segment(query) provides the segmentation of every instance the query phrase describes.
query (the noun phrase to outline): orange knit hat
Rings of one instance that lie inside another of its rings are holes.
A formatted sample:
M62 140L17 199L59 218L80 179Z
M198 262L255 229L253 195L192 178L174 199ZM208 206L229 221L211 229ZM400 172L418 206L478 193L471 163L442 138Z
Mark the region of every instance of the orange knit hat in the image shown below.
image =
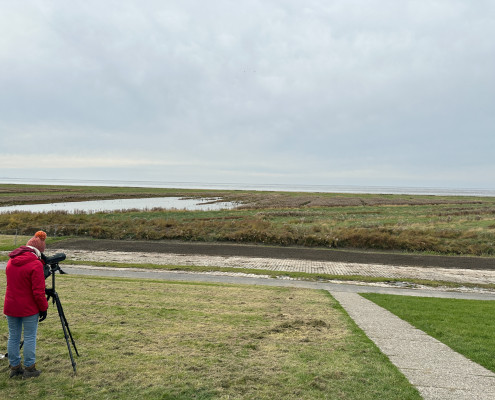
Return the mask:
M29 240L26 245L31 246L37 248L40 252L44 252L45 248L45 240L47 236L47 234L43 231L38 231L34 236L34 237Z

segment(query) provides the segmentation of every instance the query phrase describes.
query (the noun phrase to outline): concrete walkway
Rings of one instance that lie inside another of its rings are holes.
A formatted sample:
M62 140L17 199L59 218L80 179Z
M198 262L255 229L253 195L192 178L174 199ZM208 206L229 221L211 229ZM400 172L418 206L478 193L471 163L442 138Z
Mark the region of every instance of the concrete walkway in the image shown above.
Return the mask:
M330 290L331 294L336 298L355 322L417 389L425 400L495 400L495 374L455 352L445 345L392 314L388 311L365 299L358 294L334 290Z

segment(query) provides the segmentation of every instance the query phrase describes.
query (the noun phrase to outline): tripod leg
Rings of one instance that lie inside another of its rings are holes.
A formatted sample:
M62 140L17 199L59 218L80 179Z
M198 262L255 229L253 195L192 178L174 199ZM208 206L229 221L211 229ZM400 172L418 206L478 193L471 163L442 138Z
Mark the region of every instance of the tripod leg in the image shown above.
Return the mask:
M69 324L65 316L60 300L57 294L57 307L59 311L59 314L61 318L62 324L65 325L68 334L72 343L74 349L78 357L79 355L76 345L69 328Z
M65 317L62 306L58 294L54 291L53 300L55 304L56 302L58 312L62 326L67 346L71 361L74 372L76 374L76 364L74 360L71 348L69 341L69 335L77 355L79 356L75 343L68 327L68 323Z

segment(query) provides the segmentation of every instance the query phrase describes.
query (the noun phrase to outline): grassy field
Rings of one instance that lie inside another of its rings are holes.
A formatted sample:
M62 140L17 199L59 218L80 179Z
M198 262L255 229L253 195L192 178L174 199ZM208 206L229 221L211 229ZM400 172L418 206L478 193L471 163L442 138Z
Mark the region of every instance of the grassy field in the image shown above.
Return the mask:
M327 292L301 289L174 283L145 280L111 279L71 276L57 277L57 288L81 357L76 357L78 372L74 377L58 317L52 306L46 321L40 324L38 339L37 364L44 371L39 378L25 381L9 379L5 359L0 376L0 394L7 399L231 399L420 399L419 394L353 323L333 298ZM0 324L0 338L5 347L7 337L7 325L4 319ZM0 284L2 298L6 280L2 276Z
M0 251L10 251L22 245L26 244L28 240L32 238L32 235L4 235L0 234ZM47 237L46 242L48 244L56 242L60 238Z
M366 298L385 308L455 350L495 373L495 318L495 301L485 301L413 297L376 294L361 294Z
M164 196L217 197L242 204L239 209L219 211L188 211L155 209L146 211L129 210L124 212L67 214L62 212L38 213L16 213L0 214L0 234L32 234L39 229L44 229L52 236L72 235L99 238L152 240L172 239L202 241L220 241L343 248L373 249L442 254L488 256L495 256L495 198L391 195L228 191L202 191L161 189L0 185L0 205L57 201L84 200L98 198Z
M0 251L9 251L14 249L22 245L25 245L28 240L32 237L31 235L27 236L28 235L0 235Z

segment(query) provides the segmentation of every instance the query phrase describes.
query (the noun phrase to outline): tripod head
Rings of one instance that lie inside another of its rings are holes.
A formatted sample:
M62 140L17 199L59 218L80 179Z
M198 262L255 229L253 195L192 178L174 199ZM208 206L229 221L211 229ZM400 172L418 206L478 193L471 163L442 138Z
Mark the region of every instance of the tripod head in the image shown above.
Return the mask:
M45 263L44 267L44 271L45 281L51 274L52 278L52 288L46 288L45 291L48 302L52 297L54 302L55 300L54 294L56 294L55 289L55 274L57 271L61 274L67 274L59 267L59 262L65 260L66 256L64 253L58 253L52 256L44 258Z
M54 275L57 271L61 274L67 274L59 267L59 262L63 261L66 257L65 253L58 253L50 257L45 256L44 261L45 262L44 269L44 273L45 279L52 275L52 279L54 279Z

